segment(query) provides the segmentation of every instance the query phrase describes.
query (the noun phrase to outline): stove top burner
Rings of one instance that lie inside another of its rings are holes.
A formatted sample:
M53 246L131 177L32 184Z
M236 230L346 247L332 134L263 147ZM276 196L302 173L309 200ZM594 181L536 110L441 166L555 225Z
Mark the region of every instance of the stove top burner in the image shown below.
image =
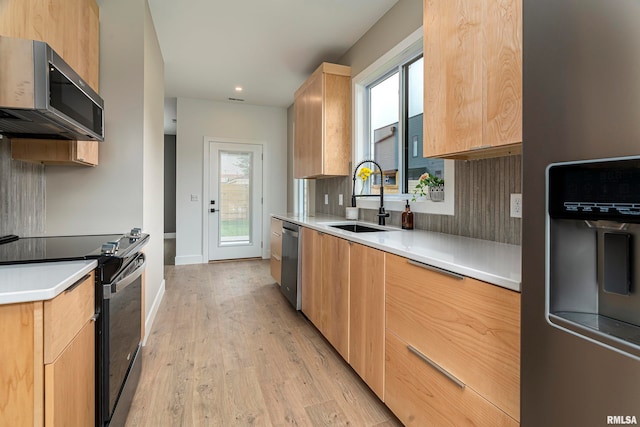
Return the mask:
M104 262L109 258L124 258L138 251L145 244L149 236L135 229L131 233L123 234L66 236L22 238L0 245L0 265L39 262L66 261L88 259L97 259L99 263Z

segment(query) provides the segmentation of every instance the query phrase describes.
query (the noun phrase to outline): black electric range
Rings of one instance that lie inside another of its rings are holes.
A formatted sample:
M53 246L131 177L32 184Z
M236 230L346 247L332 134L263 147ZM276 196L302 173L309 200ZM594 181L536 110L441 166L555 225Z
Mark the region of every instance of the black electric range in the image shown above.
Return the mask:
M106 283L110 281L147 242L150 237L146 234L142 234L139 229L133 228L130 233L120 234L84 235L68 236L34 237L21 238L4 244L0 244L0 265L81 260L96 259L100 267L99 271L102 276L99 280Z

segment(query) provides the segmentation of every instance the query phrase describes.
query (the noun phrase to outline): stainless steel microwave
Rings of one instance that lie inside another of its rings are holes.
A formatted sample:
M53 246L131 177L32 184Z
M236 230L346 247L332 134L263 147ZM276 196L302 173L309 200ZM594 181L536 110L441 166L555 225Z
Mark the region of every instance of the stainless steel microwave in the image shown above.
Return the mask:
M12 137L44 138L104 141L104 101L49 45L44 42L0 36L0 134Z

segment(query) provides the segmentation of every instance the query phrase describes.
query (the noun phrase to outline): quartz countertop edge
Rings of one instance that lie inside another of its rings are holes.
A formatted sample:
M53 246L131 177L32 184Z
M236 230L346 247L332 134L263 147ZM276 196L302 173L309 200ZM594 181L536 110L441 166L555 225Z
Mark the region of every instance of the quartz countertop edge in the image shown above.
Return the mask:
M0 304L8 304L49 300L54 298L97 267L97 260L81 260L77 261L54 262L21 264L0 266Z
M340 217L326 215L306 216L287 214L272 214L273 217L371 247L437 268L479 280L508 289L521 292L521 246L422 230L405 230L395 227L387 227L390 231L369 233L355 233L335 228L329 225L341 222L354 222Z

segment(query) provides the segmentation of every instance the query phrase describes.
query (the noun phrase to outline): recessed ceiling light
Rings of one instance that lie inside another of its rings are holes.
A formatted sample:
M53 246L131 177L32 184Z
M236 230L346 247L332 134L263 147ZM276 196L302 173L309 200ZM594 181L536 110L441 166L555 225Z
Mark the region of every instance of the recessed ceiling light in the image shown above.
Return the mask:
M244 89L240 86L236 86L235 89L236 92L242 92L243 90Z

